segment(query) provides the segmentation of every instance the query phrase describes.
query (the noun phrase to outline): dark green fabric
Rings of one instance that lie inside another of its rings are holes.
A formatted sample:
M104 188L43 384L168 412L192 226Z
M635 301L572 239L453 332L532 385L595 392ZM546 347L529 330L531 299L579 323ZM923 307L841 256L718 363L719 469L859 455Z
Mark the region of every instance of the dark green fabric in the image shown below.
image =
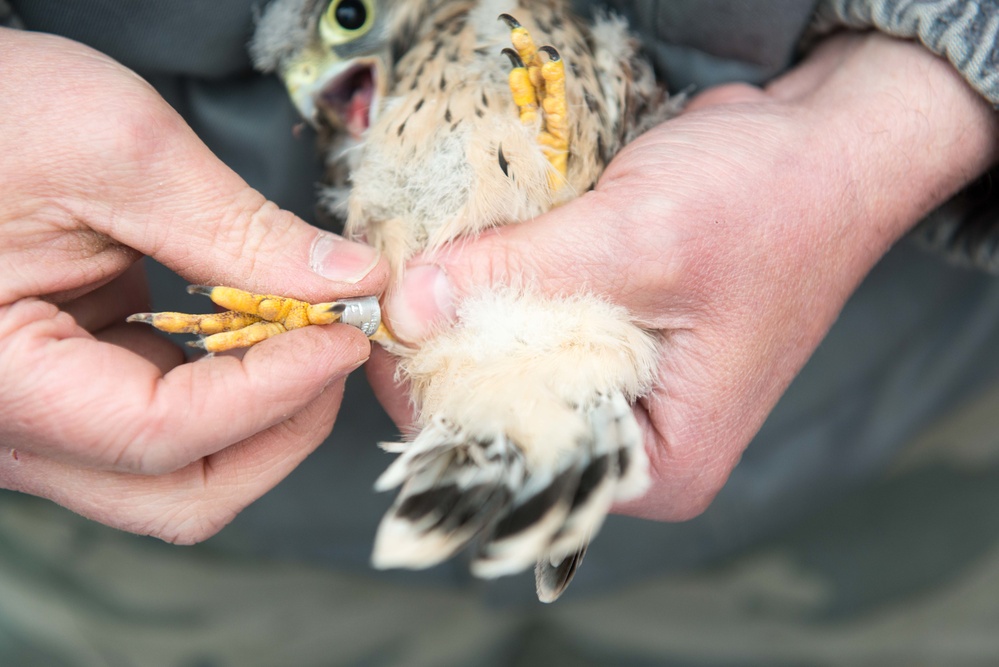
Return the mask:
M0 26L11 28L19 28L23 27L9 4L4 0L0 0Z
M800 37L807 26L814 10L816 0L774 0L767 2L749 2L734 0L707 0L662 2L657 0L611 0L614 9L628 16L634 29L641 35L648 50L673 90L682 90L692 86L698 88L735 80L762 83L784 70L795 58Z
M137 71L217 78L249 69L245 46L252 31L252 9L266 4L266 0L177 0L152 2L112 0L13 0L12 4L30 29L65 35L108 54ZM783 69L794 55L795 45L811 14L815 0L778 0L766 3L749 3L737 0L707 0L663 2L613 0L607 4L634 18L633 23L652 45L654 54L678 87L712 84L734 78L762 81Z
M102 51L131 68L144 74L165 73L187 76L214 78L249 72L251 67L245 48L253 29L252 7L263 4L263 0L12 0L11 4L29 29L63 35Z

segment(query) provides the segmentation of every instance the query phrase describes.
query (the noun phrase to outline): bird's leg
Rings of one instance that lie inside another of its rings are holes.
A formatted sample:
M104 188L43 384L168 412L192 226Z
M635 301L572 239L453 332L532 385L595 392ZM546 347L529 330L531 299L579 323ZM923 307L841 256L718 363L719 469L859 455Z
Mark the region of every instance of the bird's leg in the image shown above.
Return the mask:
M203 337L189 345L211 352L219 352L253 345L279 333L309 325L328 324L339 321L347 306L342 301L314 304L280 296L255 294L229 287L211 287L195 285L188 288L189 293L204 294L216 304L229 310L222 313L199 315L172 312L135 314L128 318L128 322L143 322L168 333L194 333Z
M546 157L557 173L552 175L551 186L556 186L560 177L564 178L567 172L567 160L569 143L564 64L557 50L550 46L536 47L528 31L509 15L505 13L499 17L511 27L511 40L516 50L503 49L514 66L510 73L509 83L514 101L519 110L521 121L526 124L532 124L537 121L539 105L542 112L542 123L538 138ZM541 52L548 55L547 62L542 63Z

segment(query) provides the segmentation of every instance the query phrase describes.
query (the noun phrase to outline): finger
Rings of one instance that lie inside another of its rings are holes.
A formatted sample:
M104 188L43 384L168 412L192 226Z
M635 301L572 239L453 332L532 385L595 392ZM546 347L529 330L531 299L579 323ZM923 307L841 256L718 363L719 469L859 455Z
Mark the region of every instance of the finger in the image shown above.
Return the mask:
M132 146L124 166L134 173L118 174L115 182L105 184L110 190L108 198L124 210L113 228L101 219L92 219L93 227L154 258L194 283L238 286L252 291L274 293L310 300L326 300L339 296L356 296L382 293L388 280L388 267L374 248L319 230L267 200L214 155L164 101L156 99L143 106L120 110L115 119ZM139 177L157 182L156 189L133 187Z
M177 344L155 331L147 327L142 327L122 322L102 329L94 334L95 340L117 346L145 359L156 366L162 376L186 361L187 357L183 349Z
M15 167L4 171L10 191L32 195L13 202L11 214L45 243L47 262L60 257L79 260L68 269L30 277L13 292L14 297L70 290L125 268L111 261L120 254L131 260L135 250L155 258L194 283L222 284L322 301L337 297L382 293L388 277L388 268L371 248L322 232L270 202L221 162L152 87L107 57L72 41L25 32L8 36L2 46L17 63L4 83L38 93L41 99L28 110L0 99L0 119L17 129L25 151L11 157ZM16 255L11 262L35 266L46 262L28 262ZM64 64L66 76L49 76Z
M688 113L702 109L706 107L727 104L749 103L758 102L767 99L767 95L759 88L745 83L731 83L709 88L693 97L683 108L682 113Z
M184 362L187 357L181 348L161 335L145 327L130 325L125 322L127 316L137 312L149 310L148 284L145 269L141 262L137 262L115 280L87 294L60 305L63 310L72 316L80 327L93 334L97 340L119 346L150 361L164 374Z
M255 436L174 472L159 476L147 476L79 468L65 462L19 452L0 452L0 486L48 498L84 516L119 529L150 535L172 542L189 544L206 539L226 525L237 513L277 484L305 459L329 434L342 397L343 379L332 383L298 413Z
M163 376L154 364L119 347L97 341L49 303L21 302L0 312L0 375L11 380L0 387L0 404L5 411L0 420L0 440L20 448L86 465L149 474L171 471L258 433L294 414L317 397L331 380L345 375L366 360L371 346L357 329L341 325L296 330L253 347L243 358L217 357L182 365Z
M129 314L149 310L149 300L148 285L144 267L138 261L112 281L82 296L60 304L61 309L70 314L83 329L92 333L114 324L122 323Z
M702 440L691 440L687 438L714 436L717 442L730 442L731 438L718 437L700 424L691 425L688 414L674 408L676 401L666 397L663 391L656 391L636 404L634 413L644 436L649 461L650 487L643 496L623 503L616 503L611 510L615 513L662 521L685 521L695 518L705 511L723 487L739 459L739 452L723 447L701 447ZM650 411L668 414L677 421L666 425L663 418L652 419ZM691 442L698 443L690 448L683 445Z
M382 406L399 429L404 432L410 431L416 420L413 403L410 399L410 391L408 386L397 378L398 358L393 356L380 347L373 347L371 357L365 367L369 383Z

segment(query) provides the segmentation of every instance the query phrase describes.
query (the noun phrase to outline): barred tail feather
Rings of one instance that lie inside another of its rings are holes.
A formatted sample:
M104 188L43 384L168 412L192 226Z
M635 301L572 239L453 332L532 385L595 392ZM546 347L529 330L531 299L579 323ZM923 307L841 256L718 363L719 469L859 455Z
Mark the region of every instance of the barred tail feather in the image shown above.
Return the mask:
M505 437L482 440L471 437L466 430L436 419L408 446L390 445L389 450L402 452L375 484L379 490L403 487L379 528L372 560L376 567L426 568L443 561L476 539L481 546L471 567L477 577L492 578L515 573L534 565L539 598L546 603L557 599L570 583L592 537L598 532L613 501L638 496L647 488L647 462L640 431L627 400L621 392L598 396L579 411L589 425L589 436L559 460L555 467L532 469L519 446Z
M483 442L468 438L461 430L442 421L437 421L425 430L376 482L376 489L386 490L402 484L402 489L378 528L372 559L373 566L382 569L396 567L421 569L433 566L453 555L502 516L522 483L524 472L524 463L520 452L504 438Z
M550 603L558 599L572 580L585 554L587 548L585 544L576 552L556 562L549 559L541 559L536 563L535 572L538 598L541 602Z
M588 412L593 437L588 461L580 478L570 511L562 528L554 535L547 554L538 560L535 571L538 597L542 602L552 602L562 594L571 581L584 556L587 546L599 530L614 500L633 498L643 494L648 485L648 463L640 430L626 398L618 392L608 396L600 396Z

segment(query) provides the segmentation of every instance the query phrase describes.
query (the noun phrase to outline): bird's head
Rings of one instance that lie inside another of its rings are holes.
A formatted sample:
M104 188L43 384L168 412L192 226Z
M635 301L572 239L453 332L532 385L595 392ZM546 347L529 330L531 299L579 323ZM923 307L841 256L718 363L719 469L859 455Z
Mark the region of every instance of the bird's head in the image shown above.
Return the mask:
M334 129L359 137L371 124L388 84L391 53L391 36L388 0L277 0L270 4L261 18L250 50L259 69L276 71L282 78L294 103L304 118L313 125L328 124Z

